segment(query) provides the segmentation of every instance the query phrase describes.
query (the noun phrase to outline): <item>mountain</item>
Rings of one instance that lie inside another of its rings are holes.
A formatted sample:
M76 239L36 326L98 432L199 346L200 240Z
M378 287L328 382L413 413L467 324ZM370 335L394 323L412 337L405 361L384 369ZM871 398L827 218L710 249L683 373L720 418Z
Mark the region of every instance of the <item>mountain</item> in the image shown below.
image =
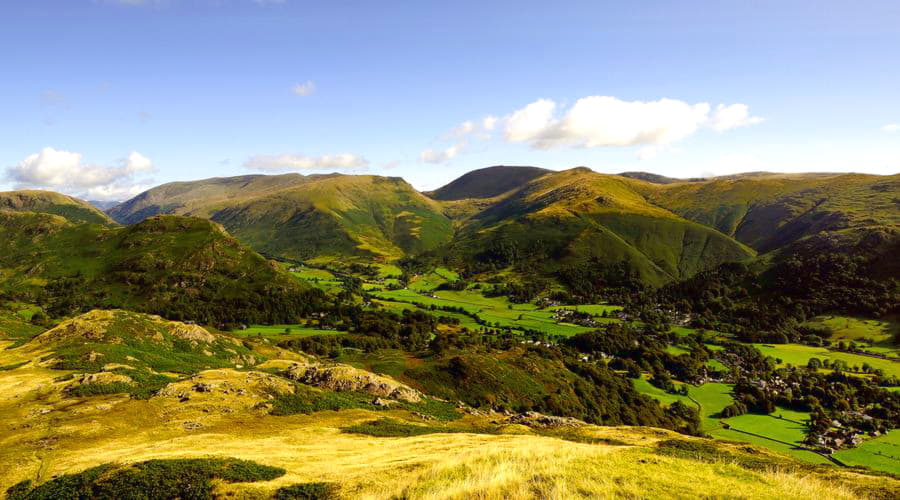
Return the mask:
M494 166L471 171L448 184L434 191L425 194L436 200L445 201L451 201L467 199L493 198L523 185L531 180L553 171L536 167Z
M900 175L884 176L853 174L763 174L711 179L703 182L672 184L647 192L649 200L698 223L710 226L762 252L775 250L807 237L824 232L850 230L872 230L900 225Z
M76 223L89 223L110 225L115 223L108 216L92 205L79 199L51 191L29 190L21 190L8 192L0 192L0 210L25 211L57 215Z
M302 259L320 258L327 259L351 256L388 259L435 248L449 241L452 235L451 224L438 203L421 194L400 178L372 176L286 174L278 176L256 175L167 184L150 190L110 210L110 216L124 224L133 224L151 215L163 213L207 218L221 224L237 238L258 251L285 258Z
M0 210L0 291L24 301L42 304L57 316L94 308L120 308L160 314L171 319L188 319L205 323L293 321L322 302L322 295L234 239L220 225L202 219L171 216L158 216L128 227L73 223L58 215Z
M121 203L121 200L112 200L114 201L106 200L87 200L88 203L102 211L106 211L113 208Z
M594 261L607 265L625 261L648 283L658 284L685 277L724 262L748 259L755 255L752 250L715 230L685 219L650 202L643 193L656 186L647 182L619 176L599 174L584 167L549 173L533 179L464 222L453 244L454 251L467 257L462 260L503 268L508 266L552 272L564 266Z
M699 182L707 179L701 178L689 178L685 179L673 178L647 172L624 172L617 175L624 177L641 180L657 184L670 184L684 182Z

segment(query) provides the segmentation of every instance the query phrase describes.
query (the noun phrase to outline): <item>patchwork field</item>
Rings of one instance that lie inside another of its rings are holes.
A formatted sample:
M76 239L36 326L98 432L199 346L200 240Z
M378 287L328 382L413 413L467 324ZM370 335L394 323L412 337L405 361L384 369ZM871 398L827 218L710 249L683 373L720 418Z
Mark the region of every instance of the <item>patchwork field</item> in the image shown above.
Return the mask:
M797 344L780 344L776 345L762 344L752 344L765 355L782 360L782 364L788 364L796 366L806 366L809 360L814 357L821 359L828 359L832 361L843 361L850 368L861 367L866 363L874 369L882 369L886 375L900 376L900 362L870 356L841 352L832 351L821 347L815 347Z
M700 412L702 427L705 432L718 439L751 443L781 453L790 455L805 462L816 464L826 464L831 463L821 455L809 451L797 449L801 444L805 436L805 424L808 414L781 408L771 415L749 414L723 419L719 416L721 410L732 403L731 390L733 386L726 384L710 383L699 386L689 386L688 396L670 394L650 384L645 378L633 379L634 387L640 392L655 398L664 404L670 404L677 401L697 407ZM880 470L891 470L878 467L877 463L866 460L866 456L860 456L860 460Z
M900 430L894 430L885 435L865 441L859 447L851 449L838 451L834 456L843 462L852 465L867 466L875 469L890 472L900 476Z
M518 331L533 330L552 335L569 336L593 330L594 328L581 326L556 320L551 307L542 309L532 304L513 304L505 297L487 297L474 290L455 291L439 290L428 292L418 292L412 289L401 289L397 290L374 290L369 292L381 302L404 303L418 306L425 310L445 308L456 308L464 311L468 314L477 316L484 324L480 325L470 318L469 328L479 328L483 326ZM598 305L577 306L596 311L615 310L614 306ZM599 323L606 322L614 322L619 320L598 317L594 320ZM445 311L437 311L436 314L445 314Z

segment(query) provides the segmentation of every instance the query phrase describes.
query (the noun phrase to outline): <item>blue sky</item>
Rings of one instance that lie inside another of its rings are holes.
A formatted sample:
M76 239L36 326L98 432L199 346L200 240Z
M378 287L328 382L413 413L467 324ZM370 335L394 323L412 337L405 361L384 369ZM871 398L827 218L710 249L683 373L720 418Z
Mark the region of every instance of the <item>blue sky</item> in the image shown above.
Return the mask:
M336 171L401 176L422 190L436 187L470 170L495 164L534 165L558 169L584 165L603 173L640 170L681 177L749 171L852 171L891 174L900 170L900 2L777 1L489 2L238 0L7 0L0 4L0 65L0 188L47 188L93 198L122 199L152 185L177 180L256 173Z

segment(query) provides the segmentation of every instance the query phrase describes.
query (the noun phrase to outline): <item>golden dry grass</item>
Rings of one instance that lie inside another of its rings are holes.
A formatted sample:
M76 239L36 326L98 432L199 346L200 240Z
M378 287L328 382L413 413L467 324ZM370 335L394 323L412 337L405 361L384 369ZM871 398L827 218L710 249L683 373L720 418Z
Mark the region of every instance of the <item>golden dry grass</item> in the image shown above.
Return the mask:
M307 416L275 417L236 401L232 408L224 401L179 403L177 398L160 397L145 401L133 401L124 396L65 399L59 392L66 382L53 382L60 373L33 364L0 373L0 492L25 478L41 483L59 474L76 472L104 463L127 463L159 458L234 457L285 468L288 474L272 482L220 485L220 493L239 498L268 498L278 487L307 482L337 483L341 497L370 499L383 498L461 499L466 498L601 498L605 497L666 498L728 497L737 498L857 498L848 485L868 482L897 488L897 481L835 471L831 479L817 473L809 475L750 471L729 463L707 463L658 455L653 449L655 441L679 437L668 431L646 428L588 427L582 432L623 444L585 444L535 435L526 428L509 427L509 433L497 435L459 433L397 438L382 438L342 433L341 429L386 414L360 410L320 413ZM247 377L237 372L217 370L205 375L237 385ZM412 415L400 410L388 412L391 417L414 420ZM5 363L17 355L15 351L0 351L0 362ZM469 416L458 425L474 425L482 417ZM203 423L199 429L186 430L185 420Z

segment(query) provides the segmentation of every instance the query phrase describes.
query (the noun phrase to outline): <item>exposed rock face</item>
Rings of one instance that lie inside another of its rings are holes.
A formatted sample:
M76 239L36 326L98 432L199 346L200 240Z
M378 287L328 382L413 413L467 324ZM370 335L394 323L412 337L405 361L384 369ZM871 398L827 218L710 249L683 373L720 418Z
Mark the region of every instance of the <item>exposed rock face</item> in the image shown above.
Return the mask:
M574 418L545 415L537 412L530 411L523 414L512 415L503 423L522 425L533 428L578 427L588 425L584 422Z
M203 328L196 325L177 322L168 322L171 334L182 339L196 342L211 343L215 341L216 337Z
M388 377L379 375L347 365L339 364L331 364L327 365L318 363L306 364L295 363L289 367L285 373L285 377L307 384L338 392L345 391L362 392L374 396L412 402L419 402L423 396L419 391L398 382Z
M98 384L127 383L131 383L132 379L126 375L109 372L97 372L99 373L84 374L77 377L68 387L73 388L81 385Z

